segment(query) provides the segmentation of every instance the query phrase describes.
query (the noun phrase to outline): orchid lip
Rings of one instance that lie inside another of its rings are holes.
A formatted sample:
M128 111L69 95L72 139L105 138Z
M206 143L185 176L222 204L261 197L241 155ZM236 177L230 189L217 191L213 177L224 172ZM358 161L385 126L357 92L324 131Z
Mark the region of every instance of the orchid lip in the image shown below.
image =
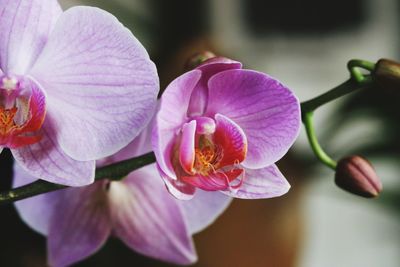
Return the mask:
M173 160L178 177L185 182L201 189L209 191L223 190L233 187L229 184L239 177L244 175L244 171L240 164L245 159L247 151L247 140L245 134L237 124L222 115L218 114L214 118L204 117L198 117L183 125L182 132L176 152L179 154L179 161ZM240 188L241 182L237 183Z
M0 78L0 145L13 149L39 142L42 137L36 133L41 127L45 116L44 95L37 86L31 81L15 76L4 76Z

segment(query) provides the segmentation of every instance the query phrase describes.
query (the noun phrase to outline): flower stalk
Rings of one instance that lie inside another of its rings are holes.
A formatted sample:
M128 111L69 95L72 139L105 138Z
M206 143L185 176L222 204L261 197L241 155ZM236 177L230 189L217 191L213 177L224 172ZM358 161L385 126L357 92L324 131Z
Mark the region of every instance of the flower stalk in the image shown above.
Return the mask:
M155 162L155 158L154 153L150 152L141 156L129 159L112 164L96 169L95 180L107 179L115 181L120 180L131 172L140 168L147 165ZM42 180L37 180L35 182L3 192L0 192L0 204L6 204L41 194L50 192L62 189L68 187L66 186L52 183Z
M311 147L314 153L321 162L327 166L335 170L337 165L336 161L331 158L322 148L319 143L317 137L315 133L313 122L313 111L309 112L307 112L303 115L302 119L305 126L308 139Z
M318 141L313 124L313 115L315 110L319 107L345 95L361 89L365 89L372 86L374 82L371 75L364 75L361 69L371 72L373 72L375 68L375 64L371 62L363 60L350 60L347 65L351 78L338 86L325 93L310 100L301 103L302 119L310 145L315 155L323 164L332 169L335 170L338 163L333 159L323 150Z

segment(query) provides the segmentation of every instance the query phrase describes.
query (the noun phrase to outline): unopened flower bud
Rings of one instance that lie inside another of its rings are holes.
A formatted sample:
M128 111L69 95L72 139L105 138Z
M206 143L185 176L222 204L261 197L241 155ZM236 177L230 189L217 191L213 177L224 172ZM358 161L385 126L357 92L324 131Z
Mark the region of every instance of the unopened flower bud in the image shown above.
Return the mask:
M375 68L373 74L375 81L385 89L387 89L391 91L396 90L396 91L400 91L400 63L397 62L392 60L386 59L381 59L376 63Z
M382 184L373 167L367 160L360 156L354 155L341 159L338 163L336 168L335 181L336 185L345 190L349 192L360 196L369 198L378 196L378 195L382 189Z
M216 56L215 54L209 51L204 51L195 54L188 59L185 65L185 70L191 70L195 68L205 61Z

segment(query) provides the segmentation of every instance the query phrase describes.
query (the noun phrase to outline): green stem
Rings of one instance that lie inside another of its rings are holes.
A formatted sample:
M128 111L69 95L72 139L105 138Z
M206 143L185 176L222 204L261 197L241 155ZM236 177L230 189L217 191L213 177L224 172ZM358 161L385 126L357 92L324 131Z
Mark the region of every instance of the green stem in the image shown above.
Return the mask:
M373 81L371 76L362 74L359 68L362 68L371 71L375 68L375 64L367 61L359 60L351 60L348 64L348 68L351 74L351 78L338 86L323 94L310 100L301 103L302 119L310 145L315 155L320 161L331 169L335 170L337 164L322 148L319 143L314 129L313 118L314 111L319 107L340 97L360 89L364 89L373 85Z
M309 112L311 112L317 109L317 108L342 96L352 92L360 88L360 87L355 86L358 85L351 79L349 79L349 80L341 84L327 92L319 96L307 101L301 103L301 107L302 113Z
M364 82L367 77L363 75L363 74L360 69L360 68L366 70L370 72L374 71L375 67L375 63L374 63L364 60L353 59L348 62L347 67L352 77L356 82L360 83Z
M303 115L303 122L305 126L308 139L312 149L314 153L321 162L335 171L337 163L330 157L326 154L318 142L318 140L316 136L313 124L313 112L311 111L312 112L308 112Z
M155 162L155 157L153 152L150 152L141 156L129 159L109 165L96 169L95 178L96 180L107 179L115 181L121 179L127 175L131 172L142 167ZM5 204L13 202L41 194L50 192L62 189L68 187L52 183L42 180L38 180L34 182L20 187L18 187L5 192L0 192L0 204Z

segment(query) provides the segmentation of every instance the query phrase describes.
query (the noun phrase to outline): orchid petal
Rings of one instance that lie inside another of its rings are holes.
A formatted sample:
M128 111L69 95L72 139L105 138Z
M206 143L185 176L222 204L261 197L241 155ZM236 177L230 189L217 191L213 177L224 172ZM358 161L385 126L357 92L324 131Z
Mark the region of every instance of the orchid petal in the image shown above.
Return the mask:
M196 191L195 187L189 184L176 179L173 179L164 173L161 169L157 162L157 169L165 184L169 192L172 195L176 198L180 200L188 200L192 199Z
M259 199L277 197L287 193L290 188L289 184L285 178L279 170L276 165L272 165L267 167L259 169L245 169L245 176L242 184L239 189L233 189L229 191L220 191L232 197L246 199Z
M210 173L206 176L200 174L196 174L191 176L184 176L180 177L181 180L193 186L201 189L206 191L210 191L225 190L230 187L230 182L235 179L243 173L243 169L234 169L229 171L224 172L222 171L218 171L214 173Z
M186 113L188 108L191 92L199 80L201 75L201 72L197 70L193 70L184 74L173 81L166 89L161 99L160 109L156 118L156 125L152 134L152 146L157 159L158 164L161 170L168 176L176 180L176 176L173 169L171 161L172 155L172 151L176 137L180 130L183 123L187 121Z
M45 89L48 97L48 113L54 115L57 130L58 141L64 152L72 158L83 161L98 159L113 154L125 146L136 137L149 121L155 109L158 86L158 78L156 69L144 48L128 29L123 27L114 16L97 8L89 7L75 7L68 10L61 15L47 43L32 69L30 74L40 82Z
M193 167L195 159L195 140L196 126L196 122L197 121L193 120L191 122L187 123L185 123L182 127L182 135L179 150L179 160L180 164L184 171L188 173L192 173L193 171Z
M298 135L300 127L300 108L298 100L288 89L276 80L262 73L248 70L228 70L217 74L212 77L209 82L209 100L207 113L210 117L217 113L227 116L241 127L245 133L248 141L248 152L245 161L242 163L244 167L255 169L271 165L278 160L285 154L296 139Z
M214 143L223 149L223 156L221 160L218 164L218 167L222 167L231 165L238 164L244 160L246 156L247 150L247 139L245 134L241 128L234 122L225 116L220 114L215 114L216 126L216 130L213 136Z
M107 239L111 231L111 225L108 210L107 192L105 188L106 181L102 181L86 187L64 189L57 204L55 211L51 219L48 235L48 260L50 265L55 267L68 266L93 254L100 249Z
M243 65L239 62L228 58L222 57L214 57L205 61L196 68L199 69L205 72L209 72L214 74L224 70L233 69L241 69Z
M144 154L152 151L151 142L151 135L152 129L154 125L154 118L141 133L130 143L125 147L119 151L117 153L102 159L96 161L96 166L100 167L103 166L121 161L140 156Z
M63 191L56 191L32 197L28 199L21 200L15 203L16 208L22 220L34 230L44 235L47 235L49 227L50 218L52 217L59 198ZM13 188L25 185L36 181L37 179L32 176L26 172L16 163L14 163L13 173Z
M223 194L219 192L208 192L201 190L197 190L194 198L188 201L180 201L179 203L182 208L190 233L193 234L197 233L201 231L214 222L230 204L232 200L232 198Z
M147 256L178 264L190 264L196 261L196 256L192 240L185 224L184 218L180 208L176 200L166 191L162 182L159 178L156 170L154 164L140 169L132 173L121 182L113 182L110 187L111 215L113 222L114 232L123 242L134 250Z
M71 186L80 186L89 184L94 181L95 167L95 161L77 161L66 155L57 143L57 130L53 118L48 113L41 129L42 139L38 142L34 144L11 150L16 161L31 175L50 182Z
M206 61L196 68L202 71L201 79L200 80L193 91L192 96L191 94L190 102L187 113L192 116L201 115L203 114L207 107L208 95L208 82L210 78L215 74L222 71L230 69L239 69L242 67L241 63L236 61L221 57L215 57Z
M53 28L58 18L62 12L61 8L56 0L45 1L39 0L0 0L0 67L5 73L20 74L24 74L33 64L41 52L47 40L49 34Z

